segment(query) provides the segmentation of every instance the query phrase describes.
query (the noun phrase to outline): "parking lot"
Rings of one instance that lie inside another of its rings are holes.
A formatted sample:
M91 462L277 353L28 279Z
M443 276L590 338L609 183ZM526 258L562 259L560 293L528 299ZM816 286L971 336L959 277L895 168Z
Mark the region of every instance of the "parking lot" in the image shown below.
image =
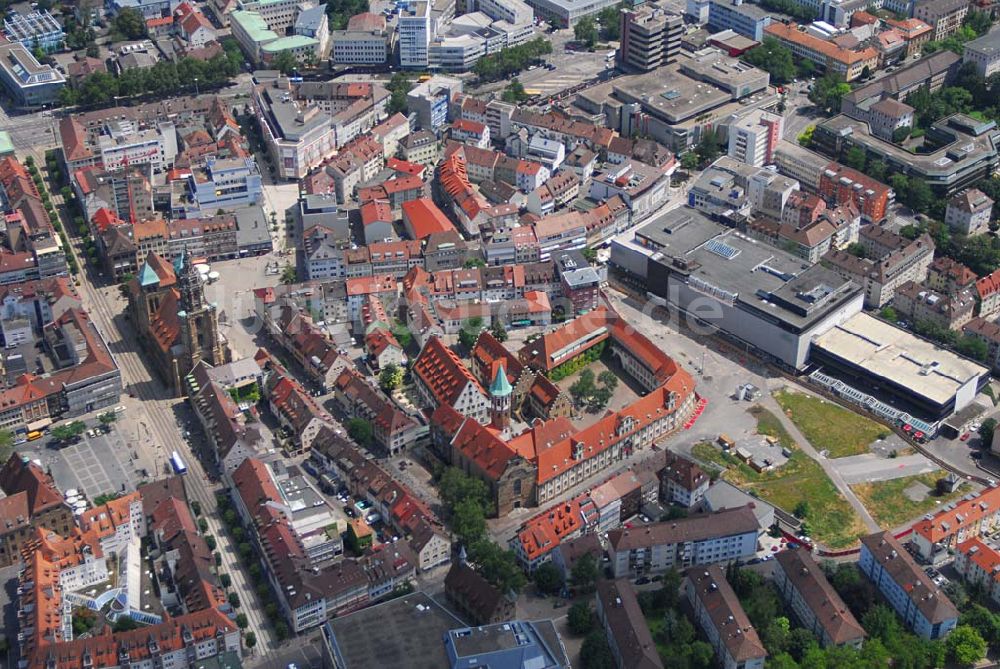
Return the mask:
M107 493L132 491L143 478L142 467L136 459L136 452L129 447L122 432L113 424L107 434L93 431L96 421L88 425L88 432L83 434L77 442L59 448L54 441L44 438L21 446L17 450L30 459L39 461L46 470L50 472L60 490L79 489L90 500Z
M355 498L349 494L343 481L332 474L321 474L311 462L307 460L302 463L302 468L305 474L333 508L337 520L345 524L352 519L361 517L365 518L369 525L375 533L375 543L387 543L392 541L394 537L392 530L385 522L368 501Z

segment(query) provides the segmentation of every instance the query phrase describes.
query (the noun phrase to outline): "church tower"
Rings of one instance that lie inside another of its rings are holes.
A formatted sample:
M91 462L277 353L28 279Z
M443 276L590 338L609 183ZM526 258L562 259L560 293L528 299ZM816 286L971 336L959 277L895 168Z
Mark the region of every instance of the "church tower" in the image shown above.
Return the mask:
M180 295L178 317L180 324L180 343L183 348L183 359L178 361L181 367L176 371L180 380L202 360L214 366L225 363L218 328L218 315L216 305L206 302L202 280L186 249L176 261L174 266Z
M507 378L503 365L500 364L489 389L491 404L490 414L492 427L501 431L507 430L509 426L511 407L511 397L513 389Z

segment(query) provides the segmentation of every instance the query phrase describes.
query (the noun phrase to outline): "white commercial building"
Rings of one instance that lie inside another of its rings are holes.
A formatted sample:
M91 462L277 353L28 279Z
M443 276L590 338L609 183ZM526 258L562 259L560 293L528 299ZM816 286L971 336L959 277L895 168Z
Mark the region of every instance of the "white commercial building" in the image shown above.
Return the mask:
M757 167L772 163L774 151L782 137L784 125L783 116L758 109L729 125L728 155L741 162Z
M511 24L532 24L534 19L534 13L530 6L520 0L474 0L475 11L479 11L498 21L505 21Z
M398 21L398 31L400 66L404 68L420 69L429 67L429 48L433 34L430 3L424 0L420 0L412 3L400 13Z

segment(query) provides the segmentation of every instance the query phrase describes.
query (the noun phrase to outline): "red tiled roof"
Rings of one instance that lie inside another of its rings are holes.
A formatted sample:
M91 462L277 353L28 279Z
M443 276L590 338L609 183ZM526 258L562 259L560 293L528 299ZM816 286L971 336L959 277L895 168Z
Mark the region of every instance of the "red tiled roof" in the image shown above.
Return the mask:
M439 404L451 404L468 384L472 384L480 393L486 395L479 382L451 349L445 345L439 337L434 336L430 338L411 367L411 373L415 375L435 397Z
M961 529L972 526L983 518L994 514L1000 511L1000 487L992 487L984 490L972 499L959 501L953 508L941 511L934 515L932 519L922 519L913 526L913 531L932 544L942 541L958 533Z
M421 240L435 233L451 231L455 229L452 223L438 207L429 198L420 198L402 203L402 210L404 221L408 222L412 234L415 239Z

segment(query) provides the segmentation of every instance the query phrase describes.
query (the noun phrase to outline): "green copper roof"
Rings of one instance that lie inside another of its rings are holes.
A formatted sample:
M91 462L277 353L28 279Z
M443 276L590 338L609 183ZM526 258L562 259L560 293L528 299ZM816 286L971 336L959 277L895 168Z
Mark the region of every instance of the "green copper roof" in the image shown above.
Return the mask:
M498 397L506 396L512 394L512 387L507 378L503 365L500 365L495 377L492 382L490 388L490 392L491 396Z
M148 262L144 263L139 275L140 286L145 287L156 285L159 283L159 278L155 271L151 267Z

